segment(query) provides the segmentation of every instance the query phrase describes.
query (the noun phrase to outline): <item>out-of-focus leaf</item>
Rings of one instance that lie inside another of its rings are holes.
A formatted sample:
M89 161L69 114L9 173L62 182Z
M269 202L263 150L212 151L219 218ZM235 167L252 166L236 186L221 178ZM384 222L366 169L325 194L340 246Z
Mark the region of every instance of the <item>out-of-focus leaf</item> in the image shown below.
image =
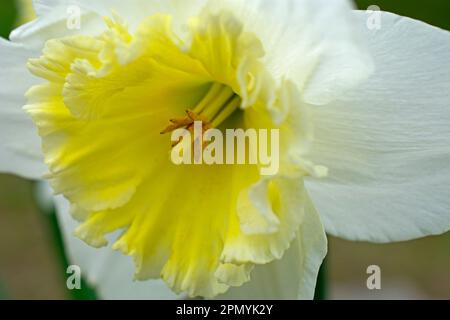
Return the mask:
M0 2L0 36L4 38L8 37L11 30L12 30L17 18L17 8L16 1L10 0L3 0L1 1Z

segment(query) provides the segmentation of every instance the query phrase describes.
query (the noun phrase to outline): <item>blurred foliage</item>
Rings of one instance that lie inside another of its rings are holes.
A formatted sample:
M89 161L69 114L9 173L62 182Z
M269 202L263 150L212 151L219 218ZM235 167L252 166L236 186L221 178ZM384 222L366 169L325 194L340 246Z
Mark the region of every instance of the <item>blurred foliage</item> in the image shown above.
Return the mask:
M16 1L10 0L1 0L0 3L0 36L4 38L7 38L10 32L13 28L16 22L17 16L18 18L17 10L17 6Z
M2 282L0 278L0 300L8 299L7 291L5 287L4 286L3 282Z
M0 175L0 278L0 298L21 299L62 299L70 296L66 292L65 280L66 276L65 271L59 261L58 253L54 248L55 243L52 238L51 225L48 220L48 216L39 211L34 202L33 195L33 186L32 182L10 175Z

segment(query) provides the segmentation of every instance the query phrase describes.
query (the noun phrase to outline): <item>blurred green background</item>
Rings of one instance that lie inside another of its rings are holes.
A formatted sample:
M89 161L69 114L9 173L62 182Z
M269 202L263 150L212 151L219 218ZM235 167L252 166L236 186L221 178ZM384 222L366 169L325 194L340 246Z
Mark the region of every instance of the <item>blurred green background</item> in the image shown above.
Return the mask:
M450 299L450 233L408 242L384 245L350 242L330 237L326 271L327 285L327 298L337 299L414 299L418 298L431 299ZM62 254L54 219L39 212L33 197L33 183L18 177L0 174L0 299L54 299L93 298L94 294L88 289L81 292L67 291L66 286L65 260ZM364 9L372 5L377 5L383 10L392 12L422 20L433 25L450 30L450 0L384 0L382 1L356 1L359 8ZM32 18L30 0L0 0L0 36L7 38L12 28ZM366 267L373 264L380 265L382 272L382 290L367 290L366 285Z

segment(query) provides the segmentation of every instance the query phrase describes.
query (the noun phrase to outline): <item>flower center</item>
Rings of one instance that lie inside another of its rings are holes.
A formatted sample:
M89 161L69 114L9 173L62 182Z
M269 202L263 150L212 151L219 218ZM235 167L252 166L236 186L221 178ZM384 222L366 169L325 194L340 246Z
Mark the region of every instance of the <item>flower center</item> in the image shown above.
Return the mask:
M222 123L240 107L242 100L229 86L219 83L213 83L208 92L198 104L191 110L186 110L186 116L182 118L175 118L169 120L171 124L161 131L161 134L169 133L180 128L184 128L192 131L194 126L194 121L201 121L204 133L208 129L217 127Z

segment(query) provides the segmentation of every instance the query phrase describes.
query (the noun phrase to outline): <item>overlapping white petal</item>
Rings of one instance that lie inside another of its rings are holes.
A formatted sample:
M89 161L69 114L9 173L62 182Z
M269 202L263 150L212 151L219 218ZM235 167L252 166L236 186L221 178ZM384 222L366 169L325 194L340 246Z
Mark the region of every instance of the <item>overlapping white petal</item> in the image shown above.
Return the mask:
M78 34L94 35L100 33L104 28L104 23L101 16L96 12L81 6L74 10L70 4L59 4L54 7L50 5L43 10L42 14L32 21L19 27L11 32L10 36L10 40L15 43L19 43L30 51L30 57L34 57L39 56L46 41L57 38ZM80 21L79 26L76 22L77 18Z
M355 27L356 22L351 14L351 6L348 0L285 0L281 1L261 0L242 1L238 0L213 1L211 7L230 10L243 20L247 30L256 34L261 41L266 53L265 64L277 80L288 79L293 80L303 93L305 101L315 104L324 104L339 96L347 90L367 77L372 71L372 62L369 54L365 49L365 42Z
M54 8L61 4L64 4L65 0L33 0L33 7L37 16L41 16L52 11L52 8Z
M36 83L26 68L26 62L29 57L29 52L20 45L13 44L5 40L0 38L0 122L0 171L14 173L28 178L39 179L45 171L45 167L40 149L40 140L37 133L37 130L31 120L21 108L25 103L25 98L24 94L29 87Z
M381 29L371 31L366 28L366 14L358 11L361 29L365 30L376 65L376 72L368 81L331 104L322 108L312 107L315 135L311 158L329 168L329 179L308 181L307 186L329 233L349 239L383 242L405 240L432 234L442 233L450 229L450 66L449 62L450 42L450 33L418 21L388 13L382 13Z
M355 27L356 21L352 15L350 2L346 0L284 0L280 1L266 0L212 0L204 1L206 10L214 13L223 10L230 11L243 22L246 31L254 33L261 42L265 51L264 63L275 79L279 81L289 79L295 82L303 94L305 101L315 104L324 104L332 100L363 80L372 72L372 61L369 53L365 49L365 42ZM197 0L196 4L203 1Z

